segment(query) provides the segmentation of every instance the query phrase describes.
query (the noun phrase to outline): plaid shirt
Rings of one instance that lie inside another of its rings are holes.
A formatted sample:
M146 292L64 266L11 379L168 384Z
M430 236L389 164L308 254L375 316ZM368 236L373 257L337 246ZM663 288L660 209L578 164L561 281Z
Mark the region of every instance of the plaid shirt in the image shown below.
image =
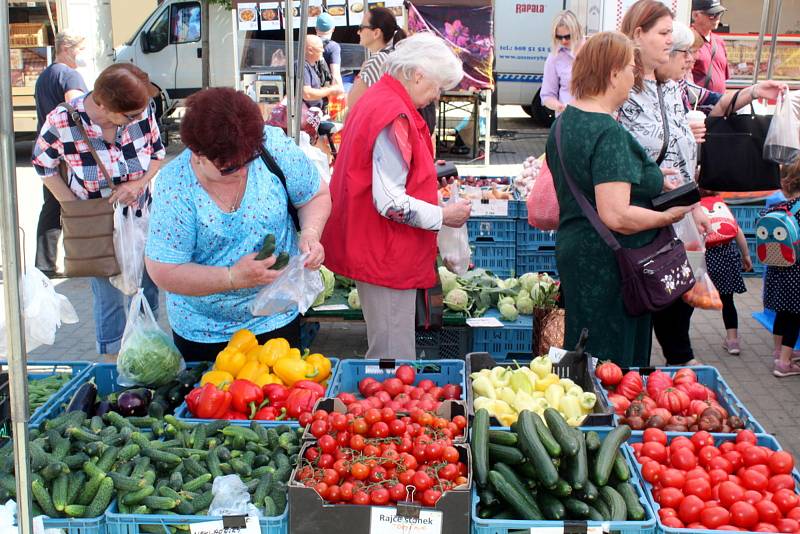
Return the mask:
M57 106L47 117L34 146L32 162L37 173L43 178L58 175L58 166L63 159L69 165L69 188L81 199L99 198L101 189L107 187L106 181L96 163L83 137L64 106ZM151 160L163 160L166 154L155 117L150 106L138 120L118 129L114 144L104 141L101 127L92 123L85 110L84 101L87 94L74 99L71 103L81 116L84 127L91 143L115 183L141 179L148 170Z

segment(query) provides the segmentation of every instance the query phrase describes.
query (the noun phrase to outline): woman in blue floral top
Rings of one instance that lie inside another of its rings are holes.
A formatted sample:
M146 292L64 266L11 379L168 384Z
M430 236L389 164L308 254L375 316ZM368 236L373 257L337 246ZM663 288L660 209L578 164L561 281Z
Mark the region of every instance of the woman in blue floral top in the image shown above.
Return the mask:
M274 281L281 271L270 270L280 252L292 255L308 251L307 268L318 269L324 260L324 251L319 239L331 209L330 193L313 164L280 129L264 126L258 106L245 95L229 88L212 88L197 93L187 100L185 114L181 124L181 138L187 148L162 170L154 196L146 258L147 268L156 284L167 292L168 315L177 347L187 360L213 360L234 332L243 328L253 331L261 343L272 337L284 337L294 346L299 346L299 317L297 311L266 317L254 317L247 306L262 287ZM263 261L254 259L268 233L276 236L275 254ZM268 168L260 154L262 146L272 155L286 178L285 186ZM300 233L296 232L289 210L289 202L298 210Z

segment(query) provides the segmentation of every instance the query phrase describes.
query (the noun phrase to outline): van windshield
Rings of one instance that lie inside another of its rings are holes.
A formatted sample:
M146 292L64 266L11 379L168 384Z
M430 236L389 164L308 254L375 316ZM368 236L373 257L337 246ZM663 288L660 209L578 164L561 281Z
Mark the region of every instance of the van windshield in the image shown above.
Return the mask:
M138 27L136 31L134 31L130 38L123 43L127 46L132 46L137 36L141 33L143 29L148 23L152 19L155 12L148 17L147 17L143 23Z

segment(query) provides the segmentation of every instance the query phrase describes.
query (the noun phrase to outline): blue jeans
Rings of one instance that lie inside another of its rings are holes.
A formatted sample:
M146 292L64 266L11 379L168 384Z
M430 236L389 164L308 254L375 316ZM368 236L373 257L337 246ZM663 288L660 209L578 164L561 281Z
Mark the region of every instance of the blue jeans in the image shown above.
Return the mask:
M125 298L125 295L110 283L108 278L95 277L91 279L91 287L93 295L93 312L96 336L96 350L98 354L115 354L119 352L126 321L127 312L130 305L130 298ZM146 297L156 318L158 318L158 290L145 269L143 274L142 285Z

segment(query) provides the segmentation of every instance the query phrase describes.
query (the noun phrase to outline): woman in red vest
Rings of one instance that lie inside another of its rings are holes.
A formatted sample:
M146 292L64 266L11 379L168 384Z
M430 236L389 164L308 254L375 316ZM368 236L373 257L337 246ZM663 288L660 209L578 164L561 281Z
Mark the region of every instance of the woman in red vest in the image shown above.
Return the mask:
M392 358L407 359L415 357L414 322L416 289L435 286L436 233L442 226L461 227L470 215L469 202L440 208L437 201L437 178L430 135L423 119L417 111L438 97L441 91L454 87L463 77L461 63L442 39L427 33L420 33L401 41L386 61L386 74L366 92L350 111L330 186L333 208L322 237L326 255L326 264L333 272L355 279L367 328L368 344L367 358Z

